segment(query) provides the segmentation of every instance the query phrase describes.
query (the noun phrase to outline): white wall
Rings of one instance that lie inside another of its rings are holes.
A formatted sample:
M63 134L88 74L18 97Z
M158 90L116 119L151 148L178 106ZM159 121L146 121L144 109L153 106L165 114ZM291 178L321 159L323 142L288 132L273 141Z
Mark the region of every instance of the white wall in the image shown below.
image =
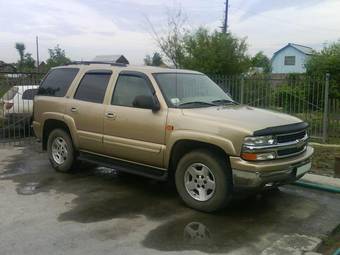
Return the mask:
M274 56L272 60L272 73L305 73L306 69L305 68L306 61L307 61L309 56L304 54L301 52L295 49L294 47L290 46L281 51ZM285 56L295 56L295 65L284 65Z

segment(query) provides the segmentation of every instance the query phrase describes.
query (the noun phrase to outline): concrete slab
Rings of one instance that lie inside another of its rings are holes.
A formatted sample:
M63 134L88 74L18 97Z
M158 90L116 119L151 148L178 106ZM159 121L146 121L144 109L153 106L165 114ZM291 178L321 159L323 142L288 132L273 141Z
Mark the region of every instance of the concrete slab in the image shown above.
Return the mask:
M307 174L301 178L302 181L306 181L307 182L320 184L324 185L328 185L333 187L338 188L340 189L340 178L335 178L324 176L313 174Z
M189 209L181 202L172 186L131 175L122 175L111 169L80 166L75 174L56 173L50 166L45 153L41 153L38 147L31 147L0 149L0 250L1 255L23 254L27 255L64 254L76 255L81 254L203 254L272 254L279 251L301 253L316 248L320 240L326 237L340 222L340 195L290 186L282 188L280 192L272 192L247 199L234 201L226 210L213 214L206 214Z

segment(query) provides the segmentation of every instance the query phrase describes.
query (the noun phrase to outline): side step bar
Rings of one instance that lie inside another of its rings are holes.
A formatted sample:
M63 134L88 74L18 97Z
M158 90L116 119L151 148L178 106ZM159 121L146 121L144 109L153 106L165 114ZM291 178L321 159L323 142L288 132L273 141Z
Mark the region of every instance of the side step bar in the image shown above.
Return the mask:
M150 167L142 165L139 165L128 162L106 157L84 152L80 152L79 159L85 161L103 166L105 167L112 168L118 171L134 174L153 179L161 181L166 181L168 178L168 171Z

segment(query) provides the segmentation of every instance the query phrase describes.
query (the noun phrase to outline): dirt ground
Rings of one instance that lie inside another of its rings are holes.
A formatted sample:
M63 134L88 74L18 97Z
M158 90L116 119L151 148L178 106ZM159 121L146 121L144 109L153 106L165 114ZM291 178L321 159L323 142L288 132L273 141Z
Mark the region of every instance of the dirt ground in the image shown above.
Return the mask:
M228 254L302 254L306 251L318 249L322 240L326 240L340 223L340 195L311 190L293 186L282 187L280 192L272 192L245 199L234 200L230 206L221 212L213 214L206 214L189 209L180 201L173 186L147 179L129 175L122 175L111 169L82 166L73 174L56 173L50 166L46 154L41 152L38 146L10 147L0 149L0 250L2 255L13 254L17 255L64 254ZM321 246L326 251L334 248Z

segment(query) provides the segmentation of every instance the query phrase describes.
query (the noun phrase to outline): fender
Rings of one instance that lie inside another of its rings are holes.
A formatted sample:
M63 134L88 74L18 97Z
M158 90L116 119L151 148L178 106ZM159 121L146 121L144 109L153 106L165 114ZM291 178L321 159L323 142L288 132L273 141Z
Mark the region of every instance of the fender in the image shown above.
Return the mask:
M171 155L172 149L176 142L183 140L191 140L199 142L203 142L209 144L214 145L220 148L228 155L237 155L236 150L232 142L229 140L223 137L217 136L210 134L187 130L179 130L177 131L173 131L169 136L166 148L165 155L165 168L168 168L169 166Z
M46 121L50 119L54 120L58 120L66 124L70 132L72 140L74 144L75 148L79 149L79 144L78 137L76 131L76 126L74 121L73 118L62 113L50 112L46 112L42 114L42 127L44 127Z

